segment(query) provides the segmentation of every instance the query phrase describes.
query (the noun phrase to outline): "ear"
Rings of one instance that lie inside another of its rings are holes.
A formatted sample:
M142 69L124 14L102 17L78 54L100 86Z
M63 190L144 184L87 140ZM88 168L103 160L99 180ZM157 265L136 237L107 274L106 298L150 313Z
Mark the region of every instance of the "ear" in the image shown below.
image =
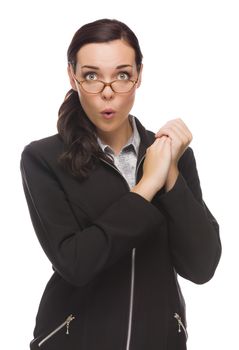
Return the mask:
M77 91L76 84L74 79L72 73L73 68L72 67L69 62L68 65L67 70L71 86L73 90Z
M138 76L137 87L138 89L140 87L142 79L142 76L143 64L141 63L140 71Z

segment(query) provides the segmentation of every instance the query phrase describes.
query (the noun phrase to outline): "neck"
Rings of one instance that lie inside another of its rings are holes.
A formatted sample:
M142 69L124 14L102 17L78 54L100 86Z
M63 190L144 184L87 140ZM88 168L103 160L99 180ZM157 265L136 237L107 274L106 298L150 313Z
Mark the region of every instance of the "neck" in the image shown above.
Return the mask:
M116 155L120 152L122 148L126 143L132 134L133 130L133 127L132 127L130 122L128 118L128 122L123 128L123 130L116 130L107 134L107 133L102 134L99 132L98 131L98 135L102 142L103 142L111 147L114 151Z

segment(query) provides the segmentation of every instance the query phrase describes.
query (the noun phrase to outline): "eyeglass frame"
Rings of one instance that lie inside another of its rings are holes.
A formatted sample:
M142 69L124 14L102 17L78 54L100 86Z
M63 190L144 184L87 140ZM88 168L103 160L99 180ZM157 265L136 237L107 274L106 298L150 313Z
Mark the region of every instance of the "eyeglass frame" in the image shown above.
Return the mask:
M90 92L84 89L85 88L81 85L86 81L87 81L86 79L79 81L76 77L74 73L72 70L73 77L86 93L91 94L97 94L102 93L106 86L110 86L110 87L114 93L120 94L124 94L130 92L138 81L139 75L136 80L130 80L132 79L126 80L133 82L133 86L128 91L124 92L118 92L113 89L112 84L119 80L114 80L108 83L101 80L97 80L97 82L100 82L104 84L101 91L97 92ZM73 71L72 63L68 63L71 65Z

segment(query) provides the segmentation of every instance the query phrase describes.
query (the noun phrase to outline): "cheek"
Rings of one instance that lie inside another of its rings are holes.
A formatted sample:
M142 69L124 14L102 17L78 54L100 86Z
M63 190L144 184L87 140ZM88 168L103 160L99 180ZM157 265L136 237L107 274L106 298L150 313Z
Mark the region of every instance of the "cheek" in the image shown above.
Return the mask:
M135 97L135 93L134 91L130 93L130 94L122 96L119 95L118 98L119 98L119 102L122 108L126 108L130 107L134 103Z
M89 111L90 110L96 106L96 97L98 96L91 96L85 95L81 93L80 97L79 95L80 101L82 106L85 111Z
M135 93L132 94L128 96L127 97L123 102L122 100L122 109L125 109L130 110L132 107L134 103L135 97Z

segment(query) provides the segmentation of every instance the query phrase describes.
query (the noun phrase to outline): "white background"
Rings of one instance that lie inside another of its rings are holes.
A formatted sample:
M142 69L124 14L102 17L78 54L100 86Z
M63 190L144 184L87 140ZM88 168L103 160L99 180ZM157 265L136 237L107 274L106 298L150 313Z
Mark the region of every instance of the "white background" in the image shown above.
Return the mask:
M238 280L238 142L237 120L239 115L238 99L239 85L239 51L238 47L239 21L238 1L203 0L199 1L173 0L140 2L120 1L13 1L8 0L0 9L1 61L0 70L1 92L1 230L1 307L0 324L2 349L27 350L32 335L38 304L46 283L52 272L51 267L38 242L34 232L23 192L19 165L21 151L27 143L56 133L57 112L69 87L66 69L66 51L73 35L78 28L88 22L105 17L118 19L129 25L137 35L144 55L143 83L137 93L135 105L132 111L148 129L155 131L169 119L180 117L187 123L194 136L192 143L196 159L205 201L220 224L223 253L219 266L213 279L205 285L197 285L179 278L186 301L189 337L188 350L214 349L221 350L238 348L239 313L238 300L239 293Z

